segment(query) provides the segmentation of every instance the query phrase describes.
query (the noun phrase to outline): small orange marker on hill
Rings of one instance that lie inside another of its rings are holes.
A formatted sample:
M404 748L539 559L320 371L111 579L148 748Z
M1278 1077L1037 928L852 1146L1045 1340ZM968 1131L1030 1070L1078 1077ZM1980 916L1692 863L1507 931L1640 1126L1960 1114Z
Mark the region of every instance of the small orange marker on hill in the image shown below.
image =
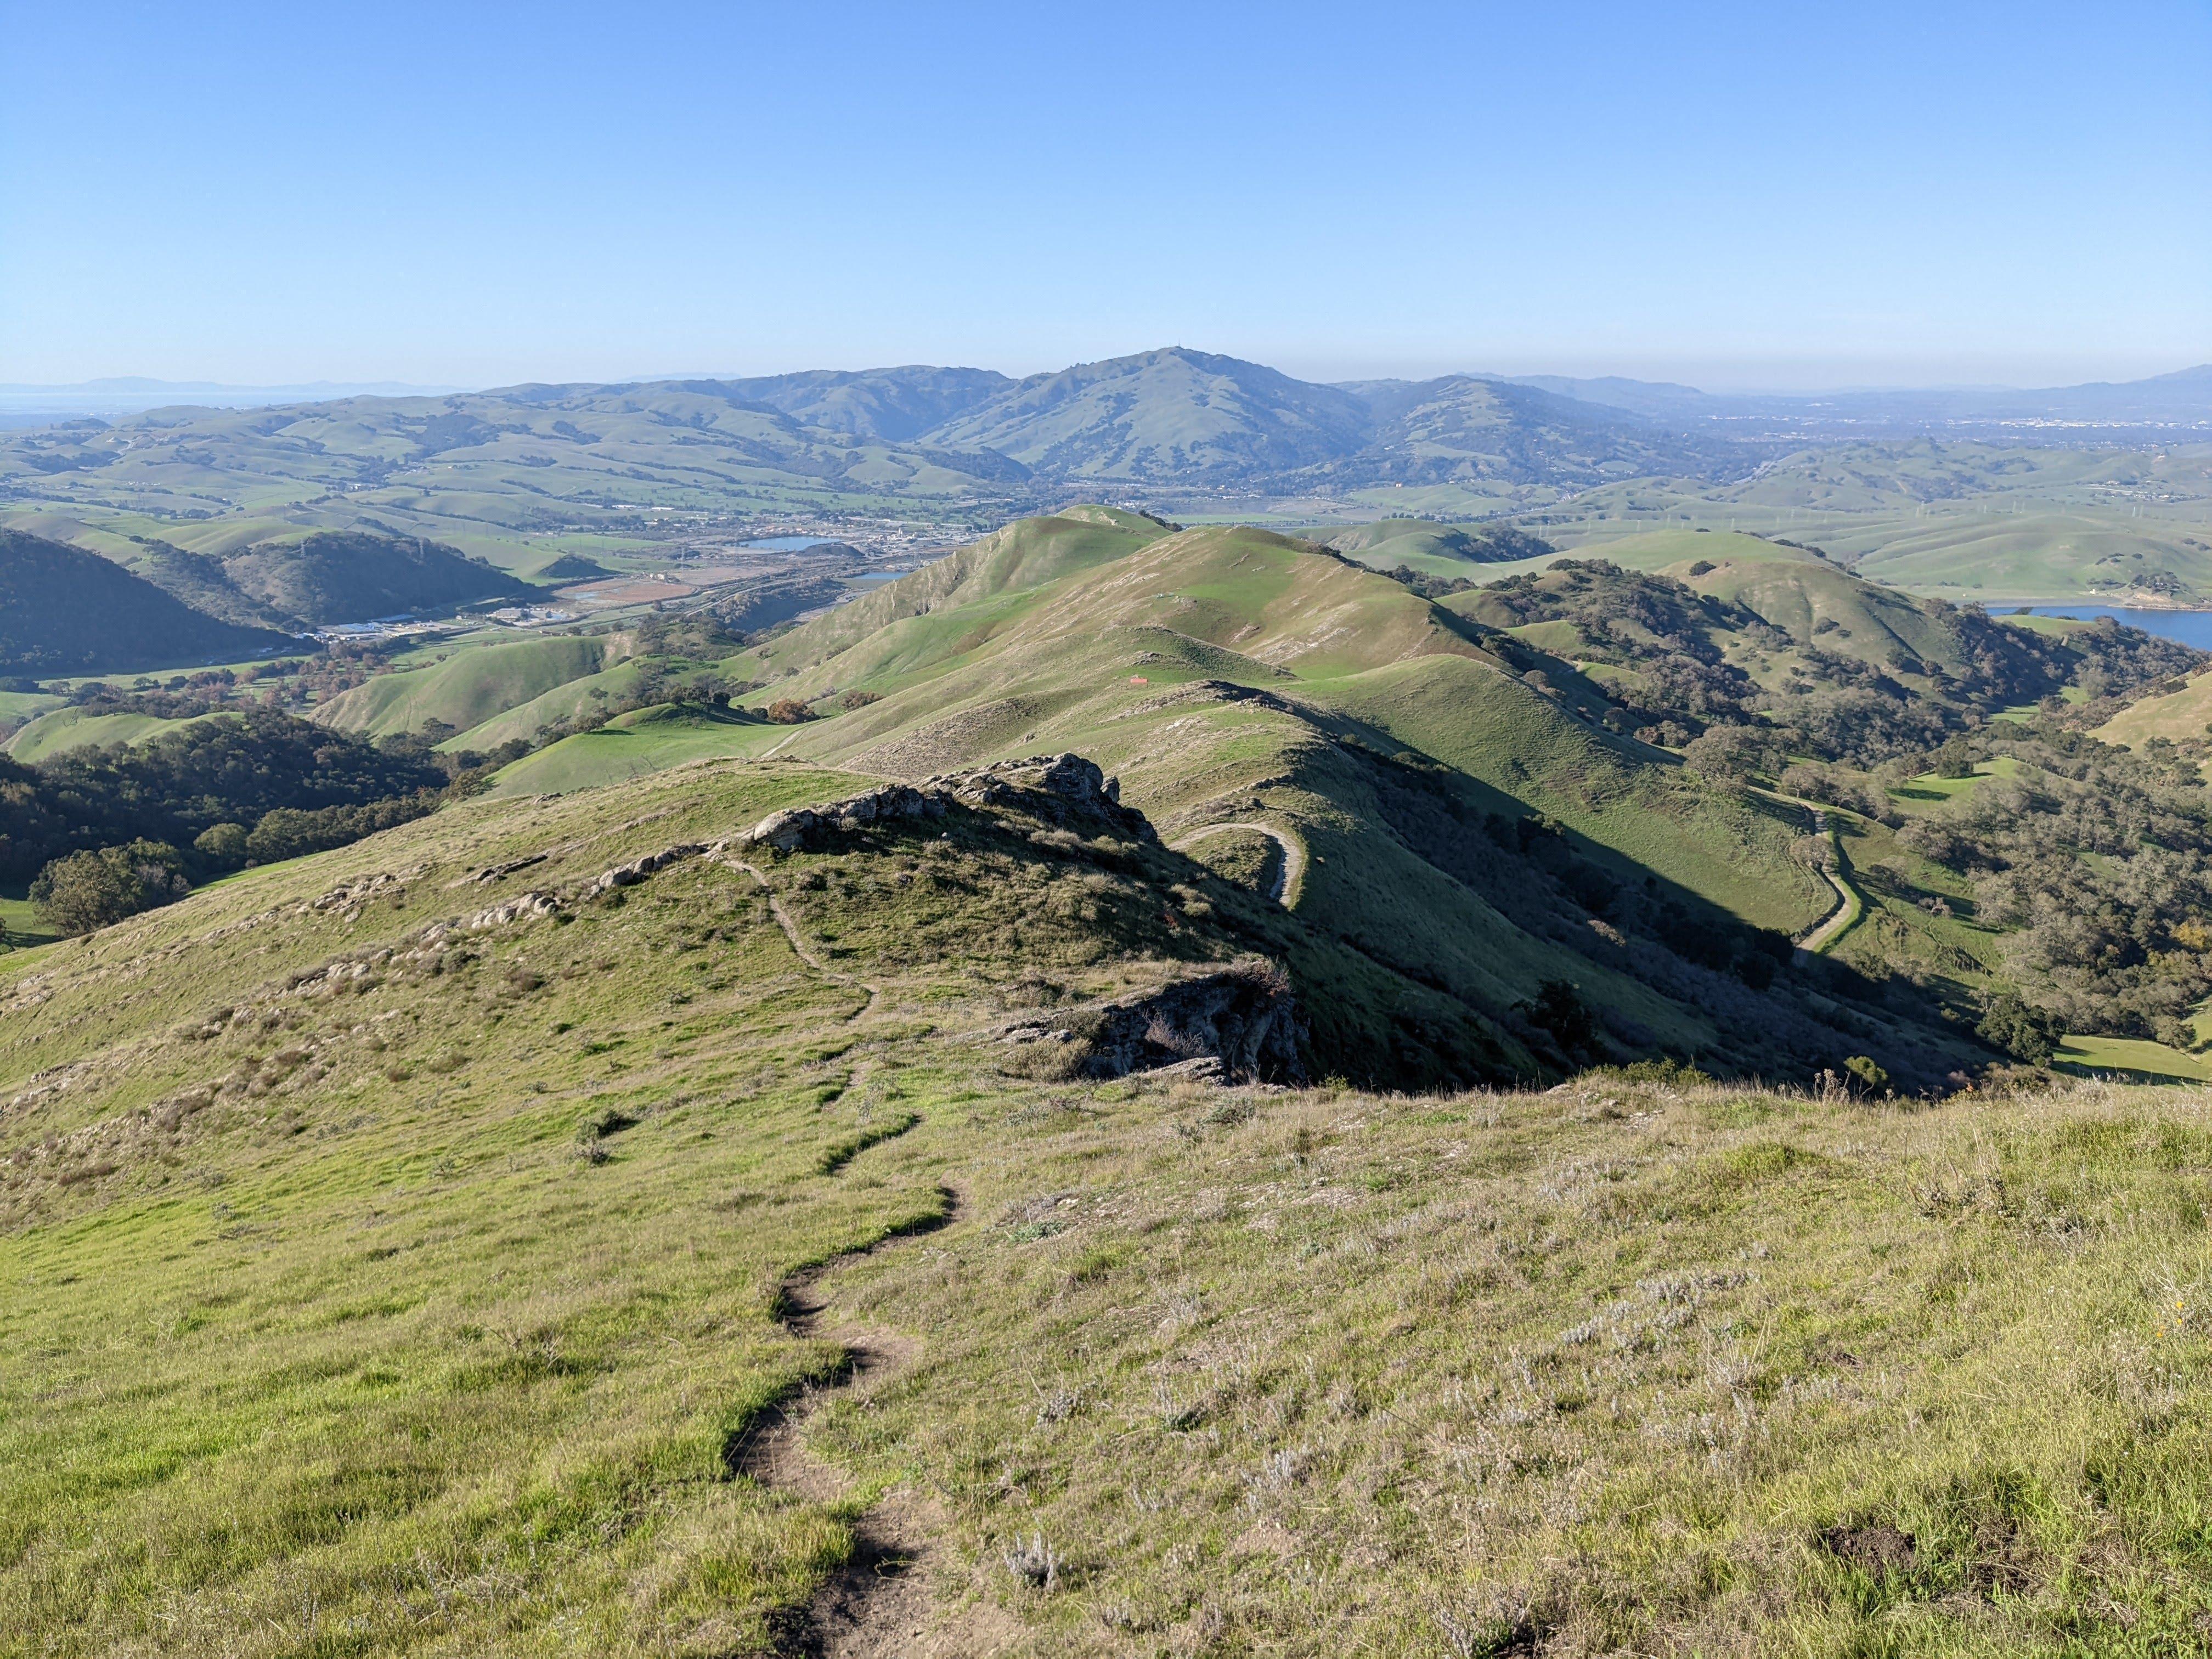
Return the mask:
M1139 675L1131 675L1129 678L1128 684L1140 685L1149 684L1148 678Z

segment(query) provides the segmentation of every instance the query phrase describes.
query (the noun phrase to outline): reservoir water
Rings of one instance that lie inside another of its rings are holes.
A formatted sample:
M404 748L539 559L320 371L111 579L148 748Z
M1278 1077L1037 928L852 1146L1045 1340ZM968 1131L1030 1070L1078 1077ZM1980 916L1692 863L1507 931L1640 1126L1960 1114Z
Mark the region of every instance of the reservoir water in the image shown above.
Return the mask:
M2033 614L2087 619L2106 615L2124 624L2203 650L2212 651L2212 611L2148 609L2094 605L2033 606ZM2001 614L2004 607L1990 606L1992 614Z

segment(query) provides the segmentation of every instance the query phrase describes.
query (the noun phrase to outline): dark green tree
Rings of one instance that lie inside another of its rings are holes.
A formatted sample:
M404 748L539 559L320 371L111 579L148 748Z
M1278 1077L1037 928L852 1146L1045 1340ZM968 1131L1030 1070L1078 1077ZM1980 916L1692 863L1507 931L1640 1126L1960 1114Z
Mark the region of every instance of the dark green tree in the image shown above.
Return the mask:
M167 843L142 840L71 854L46 864L30 886L30 896L46 924L64 934L83 934L182 896L190 889L179 853Z

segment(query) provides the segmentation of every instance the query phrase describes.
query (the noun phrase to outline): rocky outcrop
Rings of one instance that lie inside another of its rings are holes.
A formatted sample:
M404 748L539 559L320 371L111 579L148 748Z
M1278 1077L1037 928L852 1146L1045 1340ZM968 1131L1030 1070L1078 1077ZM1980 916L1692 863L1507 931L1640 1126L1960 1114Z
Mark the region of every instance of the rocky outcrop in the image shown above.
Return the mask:
M544 890L532 890L473 915L463 925L466 931L473 932L557 915L561 907L557 895Z
M963 804L1021 811L1069 829L1103 830L1138 842L1158 842L1157 834L1142 812L1121 804L1118 780L1105 776L1097 764L1073 752L1006 761L975 770L927 780L923 788L944 787Z
M836 802L773 812L747 830L707 850L738 852L757 848L787 853L800 850L830 832L849 831L881 822L941 819L955 806L1018 811L1064 829L1112 834L1130 841L1157 842L1157 834L1141 812L1120 804L1117 780L1107 777L1093 762L1070 752L1005 762L974 770L931 777L918 786L889 785Z
M760 848L784 854L798 850L824 831L856 830L872 823L897 819L943 818L951 805L951 794L941 789L919 789L909 786L892 785L823 805L789 809L773 813L741 834L715 846L715 850L738 852Z
M651 874L674 863L708 852L709 847L704 843L677 843L606 871L592 881L585 890L587 897L606 891L637 884Z
M1182 1077L1199 1081L1300 1083L1307 1080L1303 1059L1304 1021L1285 973L1273 961L1253 957L1216 972L1175 981L1140 997L1070 1012L1053 1023L1019 1026L1003 1034L1007 1042L1064 1045L1073 1064L1061 1074L1103 1079L1140 1073Z

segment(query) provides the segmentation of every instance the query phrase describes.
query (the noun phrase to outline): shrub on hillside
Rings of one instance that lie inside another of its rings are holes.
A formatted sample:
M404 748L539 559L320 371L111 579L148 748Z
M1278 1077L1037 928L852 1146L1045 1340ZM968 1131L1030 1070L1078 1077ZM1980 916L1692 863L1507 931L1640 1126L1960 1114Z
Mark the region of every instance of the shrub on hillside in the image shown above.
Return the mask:
M1762 773L1770 775L1782 767L1786 753L1777 734L1762 728L1729 725L1715 725L1686 746L1684 758L1692 769L1715 780L1740 781Z
M1596 1051L1598 1033L1595 1015L1573 983L1557 979L1543 981L1535 997L1517 1006L1533 1026L1550 1036L1570 1060L1584 1060Z
M46 925L64 934L83 934L180 897L190 889L179 853L168 844L138 839L129 843L69 854L46 866L31 884L30 896Z
M2063 1027L2050 1015L2028 1005L2015 994L2006 991L1989 997L1976 1034L2028 1065L2048 1065L2063 1037Z
M1870 1095L1887 1094L1892 1087L1889 1073L1869 1056L1854 1055L1846 1059L1844 1067L1858 1090Z
M225 822L213 826L195 838L192 848L210 864L220 869L234 869L243 865L249 855L249 833L246 826L234 822Z
M766 711L767 719L773 723L793 725L811 720L815 716L805 702L791 698L780 698L771 702Z
M264 815L245 840L245 852L254 864L270 863L340 846L424 815L436 807L436 797L426 793L412 797L386 799L358 806L332 806L313 811L279 807Z

